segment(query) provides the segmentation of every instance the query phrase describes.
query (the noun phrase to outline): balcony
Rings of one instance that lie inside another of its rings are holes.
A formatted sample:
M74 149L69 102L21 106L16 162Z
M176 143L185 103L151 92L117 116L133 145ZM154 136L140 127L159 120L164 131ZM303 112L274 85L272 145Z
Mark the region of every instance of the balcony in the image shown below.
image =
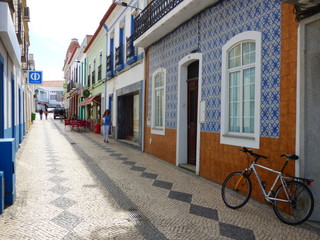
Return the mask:
M76 85L74 81L70 81L67 86L67 91L68 93L73 90L76 89Z
M128 65L130 65L135 62L137 61L137 57L135 52L135 48L133 44L134 40L134 35L131 36L126 38L126 60Z
M14 13L15 19L15 29L18 41L19 41L19 44L22 44L23 42L23 34L22 19L22 8L21 3L16 3L15 6L16 12Z
M116 47L115 56L115 71L119 71L123 69L124 67L123 54L124 56L123 49L124 51L123 45L120 45L117 49Z
M295 0L282 0L281 2L283 3L294 4L294 11L296 15L296 20L299 21L304 20L302 19L308 18L320 12L320 4L319 0L315 1L310 1L312 0L307 1Z
M112 53L108 56L107 57L106 62L107 70L106 68L107 72L107 76L105 77L110 78L113 76L114 76L114 72L113 59L113 53Z
M135 32L134 34L135 38L134 45L138 47L142 47L146 48L169 33L176 29L180 25L193 17L204 9L219 2L219 0L206 1L192 0L152 0L146 7L135 19Z

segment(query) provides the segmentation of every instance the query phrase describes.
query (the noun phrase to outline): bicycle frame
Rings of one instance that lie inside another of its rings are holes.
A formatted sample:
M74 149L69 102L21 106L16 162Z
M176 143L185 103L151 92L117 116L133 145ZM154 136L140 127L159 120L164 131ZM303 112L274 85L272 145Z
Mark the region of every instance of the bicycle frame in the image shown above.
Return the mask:
M271 202L275 200L279 201L288 202L289 202L289 194L288 194L284 178L281 171L277 171L275 170L256 163L257 162L253 162L250 167L245 170L248 171L253 171L256 177L263 194L266 201ZM263 185L258 172L257 171L256 167L258 167L274 173L278 175L277 176L273 183L273 184L268 193L266 191L264 186ZM280 178L280 180L282 185L283 185L285 193L286 193L287 199L280 199L272 197L273 191Z

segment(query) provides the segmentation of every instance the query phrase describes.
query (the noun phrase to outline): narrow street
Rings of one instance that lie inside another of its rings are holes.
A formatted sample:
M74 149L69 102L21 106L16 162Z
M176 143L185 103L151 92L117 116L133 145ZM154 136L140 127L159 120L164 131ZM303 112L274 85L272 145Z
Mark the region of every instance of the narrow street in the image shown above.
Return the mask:
M20 239L27 240L61 239L65 240L106 239L231 239L320 239L320 230L306 223L299 226L291 226L281 223L275 216L271 207L252 201L239 210L228 209L221 200L220 186L179 168L111 139L110 143L104 143L101 135L86 131L70 131L69 126L65 127L62 121L55 120L51 114L47 120L40 120L38 115L17 153L16 176L16 199L14 204L6 209L0 217L0 240Z

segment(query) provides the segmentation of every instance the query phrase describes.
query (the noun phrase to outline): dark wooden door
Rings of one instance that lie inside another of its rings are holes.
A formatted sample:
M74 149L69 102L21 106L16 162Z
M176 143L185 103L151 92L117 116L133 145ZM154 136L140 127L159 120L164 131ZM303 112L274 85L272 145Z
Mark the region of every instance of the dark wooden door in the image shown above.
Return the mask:
M187 80L188 90L188 114L187 112L188 118L188 164L196 165L196 154L197 132L197 116L198 88L198 78L193 78L195 79L191 79Z
M124 139L125 134L125 130L124 126L125 122L125 98L123 96L119 96L121 97L118 97L118 106L117 111L118 109L117 122L117 135L118 139Z
M125 121L124 125L125 131L125 139L132 140L133 138L133 95L129 95L125 97Z

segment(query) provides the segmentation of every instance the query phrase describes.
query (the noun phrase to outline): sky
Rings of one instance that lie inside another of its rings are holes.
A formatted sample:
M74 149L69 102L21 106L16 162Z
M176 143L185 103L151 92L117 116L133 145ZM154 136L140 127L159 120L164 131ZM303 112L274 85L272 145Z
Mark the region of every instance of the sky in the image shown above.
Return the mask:
M30 11L29 33L30 39L30 44L29 53L34 55L35 65L36 71L43 71L43 81L64 80L64 75L62 70L67 50L72 38L78 38L80 46L86 35L93 35L97 29L101 20L107 11L113 0L33 0L27 0L27 5Z

